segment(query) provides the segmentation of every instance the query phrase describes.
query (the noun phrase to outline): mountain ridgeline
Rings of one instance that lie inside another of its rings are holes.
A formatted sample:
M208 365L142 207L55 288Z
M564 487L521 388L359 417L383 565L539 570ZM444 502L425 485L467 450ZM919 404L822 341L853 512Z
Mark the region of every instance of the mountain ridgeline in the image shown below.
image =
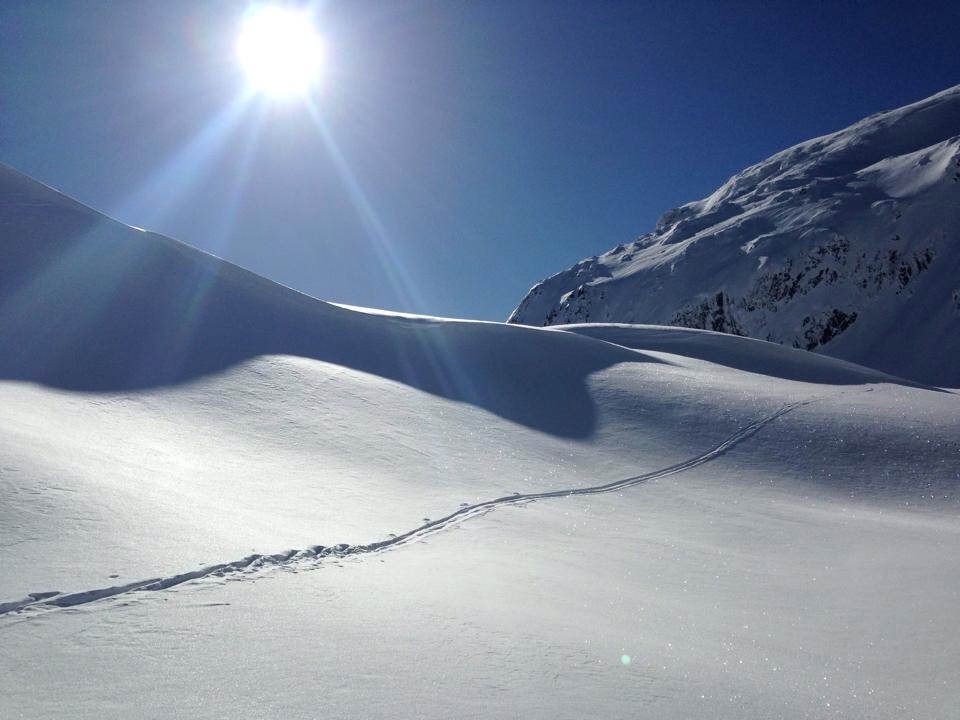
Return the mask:
M507 321L530 325L613 323L673 325L754 337L850 360L917 381L952 387L960 386L960 85L919 102L871 116L843 130L796 145L734 175L707 198L664 212L652 231L535 284Z

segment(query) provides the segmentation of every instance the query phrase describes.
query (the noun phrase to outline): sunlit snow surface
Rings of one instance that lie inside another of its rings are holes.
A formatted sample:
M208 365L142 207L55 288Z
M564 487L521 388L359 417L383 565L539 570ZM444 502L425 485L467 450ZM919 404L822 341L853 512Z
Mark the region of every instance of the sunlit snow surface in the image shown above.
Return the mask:
M828 358L726 335L651 327L597 326L545 330L351 310L307 298L154 234L130 231L0 167L0 309L0 608L0 713L3 717L562 718L605 717L710 718L947 718L959 704L960 632L955 621L960 584L960 398ZM605 493L502 503L389 546L396 536L486 500L598 486L639 475L650 479Z

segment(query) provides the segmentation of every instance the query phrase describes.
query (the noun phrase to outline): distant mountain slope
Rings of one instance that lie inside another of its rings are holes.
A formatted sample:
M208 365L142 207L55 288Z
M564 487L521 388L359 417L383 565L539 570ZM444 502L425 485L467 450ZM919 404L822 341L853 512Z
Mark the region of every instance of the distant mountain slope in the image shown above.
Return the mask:
M541 325L602 322L668 324L754 337L847 359L919 381L950 386L960 386L960 90L958 86L906 107L873 115L841 131L801 143L733 176L710 196L663 213L654 231L535 284L510 317L510 323Z

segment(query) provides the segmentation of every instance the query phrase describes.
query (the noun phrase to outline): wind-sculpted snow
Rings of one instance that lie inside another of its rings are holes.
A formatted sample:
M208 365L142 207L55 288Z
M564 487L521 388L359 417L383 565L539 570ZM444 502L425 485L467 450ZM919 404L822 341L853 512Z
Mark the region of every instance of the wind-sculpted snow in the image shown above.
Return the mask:
M465 504L455 511L405 532L374 543L357 545L341 544L332 546L316 545L300 550L294 549L275 554L252 554L240 560L206 566L190 572L142 580L109 587L69 593L54 591L34 592L19 600L0 603L0 615L34 609L68 608L135 592L165 590L190 581L213 576L220 577L237 573L249 573L264 568L381 552L412 542L503 506L549 499L614 492L691 469L715 459L727 451L755 434L764 427L797 408L809 404L814 400L787 403L775 412L750 422L704 453L660 469L599 485L535 493L518 493L472 504Z
M653 231L535 284L511 316L508 322L538 326L583 323L667 324L754 337L850 360L920 382L951 387L960 385L960 316L956 300L960 273L960 85L909 106L870 117L846 129L792 147L733 176L710 196L663 213Z
M0 379L29 381L73 391L126 392L184 383L260 356L280 354L316 359L395 380L437 396L475 405L513 421L562 437L585 437L594 430L594 407L585 390L586 377L615 363L645 361L641 354L612 351L589 341L493 324L360 312L316 300L168 238L124 226L0 164L0 354ZM539 359L562 355L566 361L547 375L539 371Z
M765 376L811 383L842 385L870 383L892 383L924 387L865 367L833 358L804 352L772 343L703 330L678 327L592 323L561 326L557 329L648 352L661 352L683 357L701 359L717 365Z

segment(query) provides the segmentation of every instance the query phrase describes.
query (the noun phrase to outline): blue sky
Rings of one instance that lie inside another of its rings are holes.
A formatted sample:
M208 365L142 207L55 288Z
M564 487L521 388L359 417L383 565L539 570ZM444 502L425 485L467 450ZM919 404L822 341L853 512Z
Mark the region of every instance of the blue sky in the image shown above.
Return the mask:
M128 223L170 235L320 298L344 303L501 321L538 279L649 230L661 211L709 193L729 175L795 142L845 126L865 115L911 102L960 82L960 4L953 2L495 2L366 1L314 3L314 16L328 47L327 75L313 96L314 114L301 102L237 104L245 85L232 51L245 2L5 0L0 4L0 160Z

